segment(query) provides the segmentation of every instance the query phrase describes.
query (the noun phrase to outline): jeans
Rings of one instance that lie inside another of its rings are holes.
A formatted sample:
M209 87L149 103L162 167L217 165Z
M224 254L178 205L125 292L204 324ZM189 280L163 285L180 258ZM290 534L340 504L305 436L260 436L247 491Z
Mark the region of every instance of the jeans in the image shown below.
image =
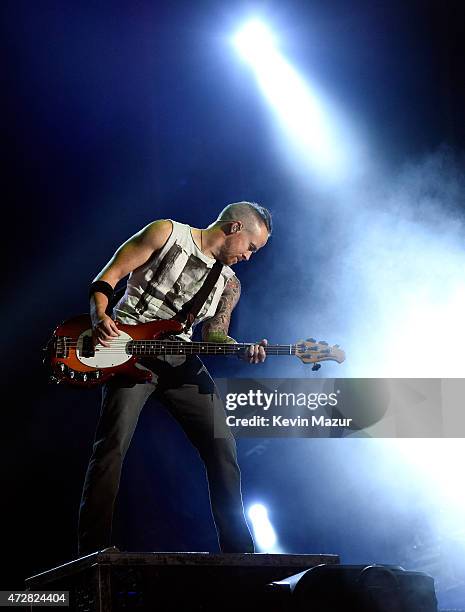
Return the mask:
M226 422L224 409L213 382L205 367L197 356L180 357L183 363L174 367L171 363L154 358L142 365L153 372L152 382L143 384L130 384L116 377L103 387L101 410L92 451L85 479L79 513L78 542L79 554L83 555L110 546L113 511L118 490L123 462L137 424L143 406L152 395L165 406L177 420L198 452L205 465L208 482L211 507L221 552L254 552L254 544L244 516L235 440ZM213 432L215 422L215 436Z

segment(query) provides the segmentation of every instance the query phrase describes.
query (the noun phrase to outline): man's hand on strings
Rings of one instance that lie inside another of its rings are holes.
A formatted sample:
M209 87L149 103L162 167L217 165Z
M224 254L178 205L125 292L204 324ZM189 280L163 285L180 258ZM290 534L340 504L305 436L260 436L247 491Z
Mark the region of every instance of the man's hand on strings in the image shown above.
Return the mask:
M258 343L250 346L241 353L240 358L249 362L250 363L259 363L263 362L266 358L266 354L265 349L268 343L267 339L263 339Z
M93 326L93 341L94 349L97 344L100 344L105 347L110 347L110 341L120 335L116 322L108 315L104 314Z

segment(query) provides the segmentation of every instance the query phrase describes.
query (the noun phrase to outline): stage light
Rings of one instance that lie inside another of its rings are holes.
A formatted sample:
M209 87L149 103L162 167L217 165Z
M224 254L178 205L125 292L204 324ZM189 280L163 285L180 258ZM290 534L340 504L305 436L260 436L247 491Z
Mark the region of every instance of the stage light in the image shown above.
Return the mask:
M254 534L257 545L261 551L271 551L272 548L275 553L274 548L278 539L269 519L266 507L261 504L254 504L249 509L248 514L252 522Z
M315 170L320 179L326 182L341 179L349 170L349 158L352 168L356 165L355 158L358 154L356 143L333 106L314 86L310 87L276 47L276 37L264 23L256 19L247 23L233 38L233 43L238 53L253 69L257 81L265 97L276 114L280 124L292 145L291 150L296 164Z
M267 53L274 52L274 38L269 29L261 22L257 20L252 20L245 25L243 29L238 32L234 38L234 43L238 52L245 60L256 63L261 60L264 61Z

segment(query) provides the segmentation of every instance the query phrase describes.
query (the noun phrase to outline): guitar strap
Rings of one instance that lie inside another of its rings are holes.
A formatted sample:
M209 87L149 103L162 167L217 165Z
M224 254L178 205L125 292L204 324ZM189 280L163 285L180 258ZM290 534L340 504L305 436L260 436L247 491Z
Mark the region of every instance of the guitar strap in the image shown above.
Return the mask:
M212 289L216 283L221 273L223 266L217 259L209 272L203 284L197 292L189 301L184 304L182 308L172 319L180 322L185 323L185 330L188 331L192 325L196 317L205 303Z

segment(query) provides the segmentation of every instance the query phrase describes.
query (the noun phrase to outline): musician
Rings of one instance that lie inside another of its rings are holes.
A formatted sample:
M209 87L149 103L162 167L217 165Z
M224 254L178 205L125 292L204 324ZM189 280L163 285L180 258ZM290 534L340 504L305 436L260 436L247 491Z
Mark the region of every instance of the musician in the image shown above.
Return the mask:
M223 264L220 275L190 328L177 336L184 341L190 341L193 326L202 322L202 341L235 342L228 334L231 314L240 297L241 285L231 266L250 257L265 245L272 231L271 216L267 209L251 202L239 202L227 206L207 229L197 229L172 220L158 220L148 225L122 245L92 283L90 291L90 305L94 342L106 346L119 335L117 323L136 324L155 320L173 318L198 291L215 262ZM254 544L244 516L235 441L225 421L224 409L210 376L198 356L157 356L144 361L138 366L151 371L151 381L144 384L131 384L116 377L103 387L101 411L83 489L79 515L79 553L83 555L110 546L113 509L119 486L122 465L143 406L151 395L161 402L177 420L198 452L206 468L212 512L222 552L254 552ZM264 362L267 340L263 339L243 354L243 358L252 363ZM129 274L125 292L113 310L113 318L106 312L116 284Z

